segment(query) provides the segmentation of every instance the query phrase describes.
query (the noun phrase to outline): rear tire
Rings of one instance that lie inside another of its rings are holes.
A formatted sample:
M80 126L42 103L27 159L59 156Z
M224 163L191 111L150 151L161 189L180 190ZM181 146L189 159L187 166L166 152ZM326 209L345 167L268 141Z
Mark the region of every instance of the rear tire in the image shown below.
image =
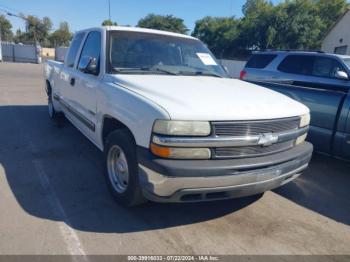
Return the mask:
M50 118L55 121L62 120L64 115L60 112L57 112L54 107L53 101L53 97L52 92L50 89L48 96L48 113Z
M139 181L138 170L138 165L135 142L131 134L126 129L122 129L111 132L107 137L104 149L105 163L105 177L109 188L116 201L121 204L128 207L136 206L146 202L145 198L143 196Z

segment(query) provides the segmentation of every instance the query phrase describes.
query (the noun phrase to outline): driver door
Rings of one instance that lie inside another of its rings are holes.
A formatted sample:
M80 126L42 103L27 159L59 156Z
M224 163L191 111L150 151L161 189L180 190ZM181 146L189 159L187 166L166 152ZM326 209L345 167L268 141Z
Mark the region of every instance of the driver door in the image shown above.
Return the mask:
M92 31L88 33L82 48L82 50L77 65L77 69L73 78L73 83L72 88L74 89L72 105L75 116L78 120L78 126L84 134L94 141L96 137L95 133L96 123L96 116L97 106L96 91L99 86L101 79L100 65L101 45L101 32L97 31ZM93 71L85 70L87 60L89 59L95 61L95 66Z

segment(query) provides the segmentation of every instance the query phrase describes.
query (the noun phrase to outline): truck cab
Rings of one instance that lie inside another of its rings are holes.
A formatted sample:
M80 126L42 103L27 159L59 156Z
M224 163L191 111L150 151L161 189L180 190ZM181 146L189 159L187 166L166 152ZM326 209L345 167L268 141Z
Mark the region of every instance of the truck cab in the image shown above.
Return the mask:
M83 30L75 34L64 62L48 61L45 67L45 76L49 116L54 119L64 116L103 152L105 157L105 177L111 192L118 202L128 206L140 204L146 199L159 202L194 202L220 200L258 194L283 185L297 178L307 167L312 155L313 146L305 141L310 123L309 109L302 104L277 92L242 81L229 78L222 67L203 43L191 36L149 29L113 26Z

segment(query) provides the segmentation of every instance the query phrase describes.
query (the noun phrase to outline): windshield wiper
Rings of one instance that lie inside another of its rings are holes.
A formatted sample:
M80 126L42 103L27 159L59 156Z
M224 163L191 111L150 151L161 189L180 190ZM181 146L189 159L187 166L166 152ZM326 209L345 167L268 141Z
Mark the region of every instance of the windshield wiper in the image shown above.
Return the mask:
M196 75L211 76L222 78L224 77L216 73L207 71L196 71L195 73Z
M145 72L151 72L149 73L156 72L160 72L165 73L171 75L178 75L178 74L172 71L157 67L158 66L153 66L155 67L149 67L131 68L118 68L114 67L113 70L115 72L119 73L132 72L136 72L140 71Z
M207 71L181 71L178 73L187 74L195 75L206 76L211 76L215 77L224 78L224 77L216 73Z
M162 68L161 68L158 66L154 66L148 69L152 71L155 70L161 72L162 72L173 75L177 75L179 74L173 71Z

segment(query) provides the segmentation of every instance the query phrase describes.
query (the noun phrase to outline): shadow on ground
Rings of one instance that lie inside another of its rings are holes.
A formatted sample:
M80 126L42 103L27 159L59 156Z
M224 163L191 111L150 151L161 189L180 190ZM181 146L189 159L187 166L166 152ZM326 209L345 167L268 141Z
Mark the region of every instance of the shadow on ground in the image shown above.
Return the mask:
M274 192L306 208L339 222L350 225L350 163L325 156L317 154L314 154L310 167L305 171L303 175L294 182L286 185L278 189L274 190Z
M47 115L46 106L1 106L0 111L0 120L7 125L0 125L0 163L4 170L0 175L5 175L9 185L19 205L30 215L46 219L59 221L63 220L73 228L79 230L93 232L116 232L120 233L152 230L202 222L225 216L243 208L258 200L259 196L227 201L192 204L161 204L149 203L141 207L128 209L120 206L116 203L109 193L102 174L103 166L103 161L101 152L66 120L56 123L52 122ZM64 210L64 217L54 202L52 191Z

